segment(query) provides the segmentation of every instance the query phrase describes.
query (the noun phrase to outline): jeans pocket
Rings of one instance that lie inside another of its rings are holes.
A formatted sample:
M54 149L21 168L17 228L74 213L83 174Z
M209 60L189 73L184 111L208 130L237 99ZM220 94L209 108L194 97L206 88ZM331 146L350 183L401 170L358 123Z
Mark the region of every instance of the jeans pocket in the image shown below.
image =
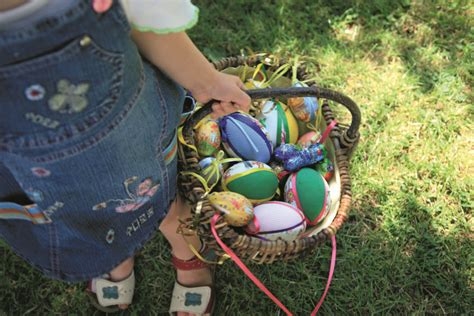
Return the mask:
M124 57L122 53L108 51L101 47L89 35L84 35L48 52L33 58L5 66L0 67L0 104L2 104L2 115L0 119L0 146L9 149L24 149L43 148L62 143L93 128L107 115L112 111L121 92L123 84Z

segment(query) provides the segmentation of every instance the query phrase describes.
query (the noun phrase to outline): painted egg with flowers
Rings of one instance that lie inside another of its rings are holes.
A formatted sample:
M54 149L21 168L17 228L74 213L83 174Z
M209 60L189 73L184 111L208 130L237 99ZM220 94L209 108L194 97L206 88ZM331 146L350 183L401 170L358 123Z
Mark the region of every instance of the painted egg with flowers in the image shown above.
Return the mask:
M318 99L314 97L296 97L294 98L289 98L287 103L293 113L298 120L305 122L310 122L314 121L316 117L316 113L319 107ZM302 83L298 82L293 86L298 87L303 87L308 86Z
M211 194L210 194L208 198L211 205L217 210L222 213L226 222L230 225L239 227L247 225L250 223L254 216L254 212L253 207L251 203L248 199L241 195L237 193L233 192L216 192Z
M321 133L315 131L311 131L306 133L300 137L297 143L299 145L303 148L306 148L314 144L318 143L321 137Z
M219 148L221 143L221 136L218 123L210 118L210 116L207 116L197 124L195 128L195 139L197 147L198 152L200 156L210 156L214 154Z

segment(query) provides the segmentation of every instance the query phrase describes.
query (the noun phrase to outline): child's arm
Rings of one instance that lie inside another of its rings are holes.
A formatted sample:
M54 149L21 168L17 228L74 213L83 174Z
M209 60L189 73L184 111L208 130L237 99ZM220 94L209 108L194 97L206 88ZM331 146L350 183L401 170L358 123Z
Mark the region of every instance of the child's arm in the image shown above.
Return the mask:
M241 90L245 88L238 77L225 74L218 72L206 59L184 32L165 34L158 34L150 32L140 32L133 29L132 36L142 54L151 62L190 92L197 101L204 103L212 99L222 102L213 106L214 114L219 116L233 112L237 109L248 111L250 103L250 99L248 95Z

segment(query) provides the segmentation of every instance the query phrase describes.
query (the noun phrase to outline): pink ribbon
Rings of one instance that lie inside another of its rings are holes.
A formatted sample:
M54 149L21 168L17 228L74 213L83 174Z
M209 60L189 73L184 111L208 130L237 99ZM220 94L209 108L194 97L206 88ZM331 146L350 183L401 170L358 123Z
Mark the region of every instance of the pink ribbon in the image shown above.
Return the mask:
M336 120L333 120L327 127L324 132L319 141L319 143L323 144L328 136L332 129L336 126L337 122Z
M238 257L228 246L224 244L218 235L216 229L216 224L220 217L220 215L216 213L211 220L211 231L216 240L221 247L231 258L246 275L250 278L252 282L270 298L277 305L289 316L294 315L285 307L286 306L277 299L265 286L246 266ZM328 292L332 279L335 267L336 259L336 241L335 236L331 236L332 248L332 252L329 275L325 290L320 300L313 311L312 310L311 316L315 316L319 310Z

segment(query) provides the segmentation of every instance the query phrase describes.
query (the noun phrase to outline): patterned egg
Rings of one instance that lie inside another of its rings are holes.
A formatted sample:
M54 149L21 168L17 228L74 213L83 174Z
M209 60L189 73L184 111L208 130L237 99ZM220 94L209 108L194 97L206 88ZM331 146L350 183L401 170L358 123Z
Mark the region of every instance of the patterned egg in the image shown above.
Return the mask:
M217 122L213 120L212 121L208 115L196 125L195 138L196 143L198 152L201 156L210 156L216 152L219 148L221 141L221 135L219 130L219 126Z
M283 143L296 143L298 136L298 127L297 122L291 111L286 105L278 101L268 101L263 104L261 113L256 117L265 127L268 130L270 138L274 147L278 146Z
M319 107L318 103L317 98L313 97L298 97L294 98L289 98L287 102L291 110L297 119L301 121L308 122L314 121L316 117L316 113ZM299 82L294 85L296 87L301 87L308 86L304 84Z
M244 113L236 112L220 118L219 122L222 138L223 147L231 157L239 157L245 160L253 160L266 163L269 162L273 151L273 147L268 135L267 130L261 125L259 121L255 119L251 116Z
M321 135L319 132L311 131L310 131L301 136L298 141L297 144L304 148L306 148L312 145L317 143L321 137Z
M251 203L248 199L241 195L237 193L231 192L216 192L209 195L208 199L212 206L217 210L224 214L224 218L229 225L235 226L239 227L247 225L251 222L254 216L254 211Z
M275 201L271 201L260 204L254 208L254 221L252 221L246 229L247 233L252 234L262 239L273 241L279 239L287 241L291 241L295 240L305 231L306 225L305 217L301 211L288 203Z
M216 160L216 158L212 157L206 157L199 162L199 166L201 167L200 175L201 174L207 182L209 186L211 186L218 182L221 177L222 177L223 173L223 168L222 164L219 163L217 168L212 166L211 167L212 162Z
M332 162L326 157L324 160L316 164L315 167L316 170L321 173L321 174L327 182L328 181L331 179L334 174L334 166Z
M269 166L263 163L256 161L244 161L236 164L228 169L224 174L222 182L224 190L235 192L241 194L247 198L253 203L259 203L272 199L277 190L279 182L277 176Z
M329 187L326 181L320 173L310 168L304 168L296 172L291 174L286 183L285 188L285 201L295 206L303 212L309 225L315 225L321 221L325 217L329 210L331 204Z

